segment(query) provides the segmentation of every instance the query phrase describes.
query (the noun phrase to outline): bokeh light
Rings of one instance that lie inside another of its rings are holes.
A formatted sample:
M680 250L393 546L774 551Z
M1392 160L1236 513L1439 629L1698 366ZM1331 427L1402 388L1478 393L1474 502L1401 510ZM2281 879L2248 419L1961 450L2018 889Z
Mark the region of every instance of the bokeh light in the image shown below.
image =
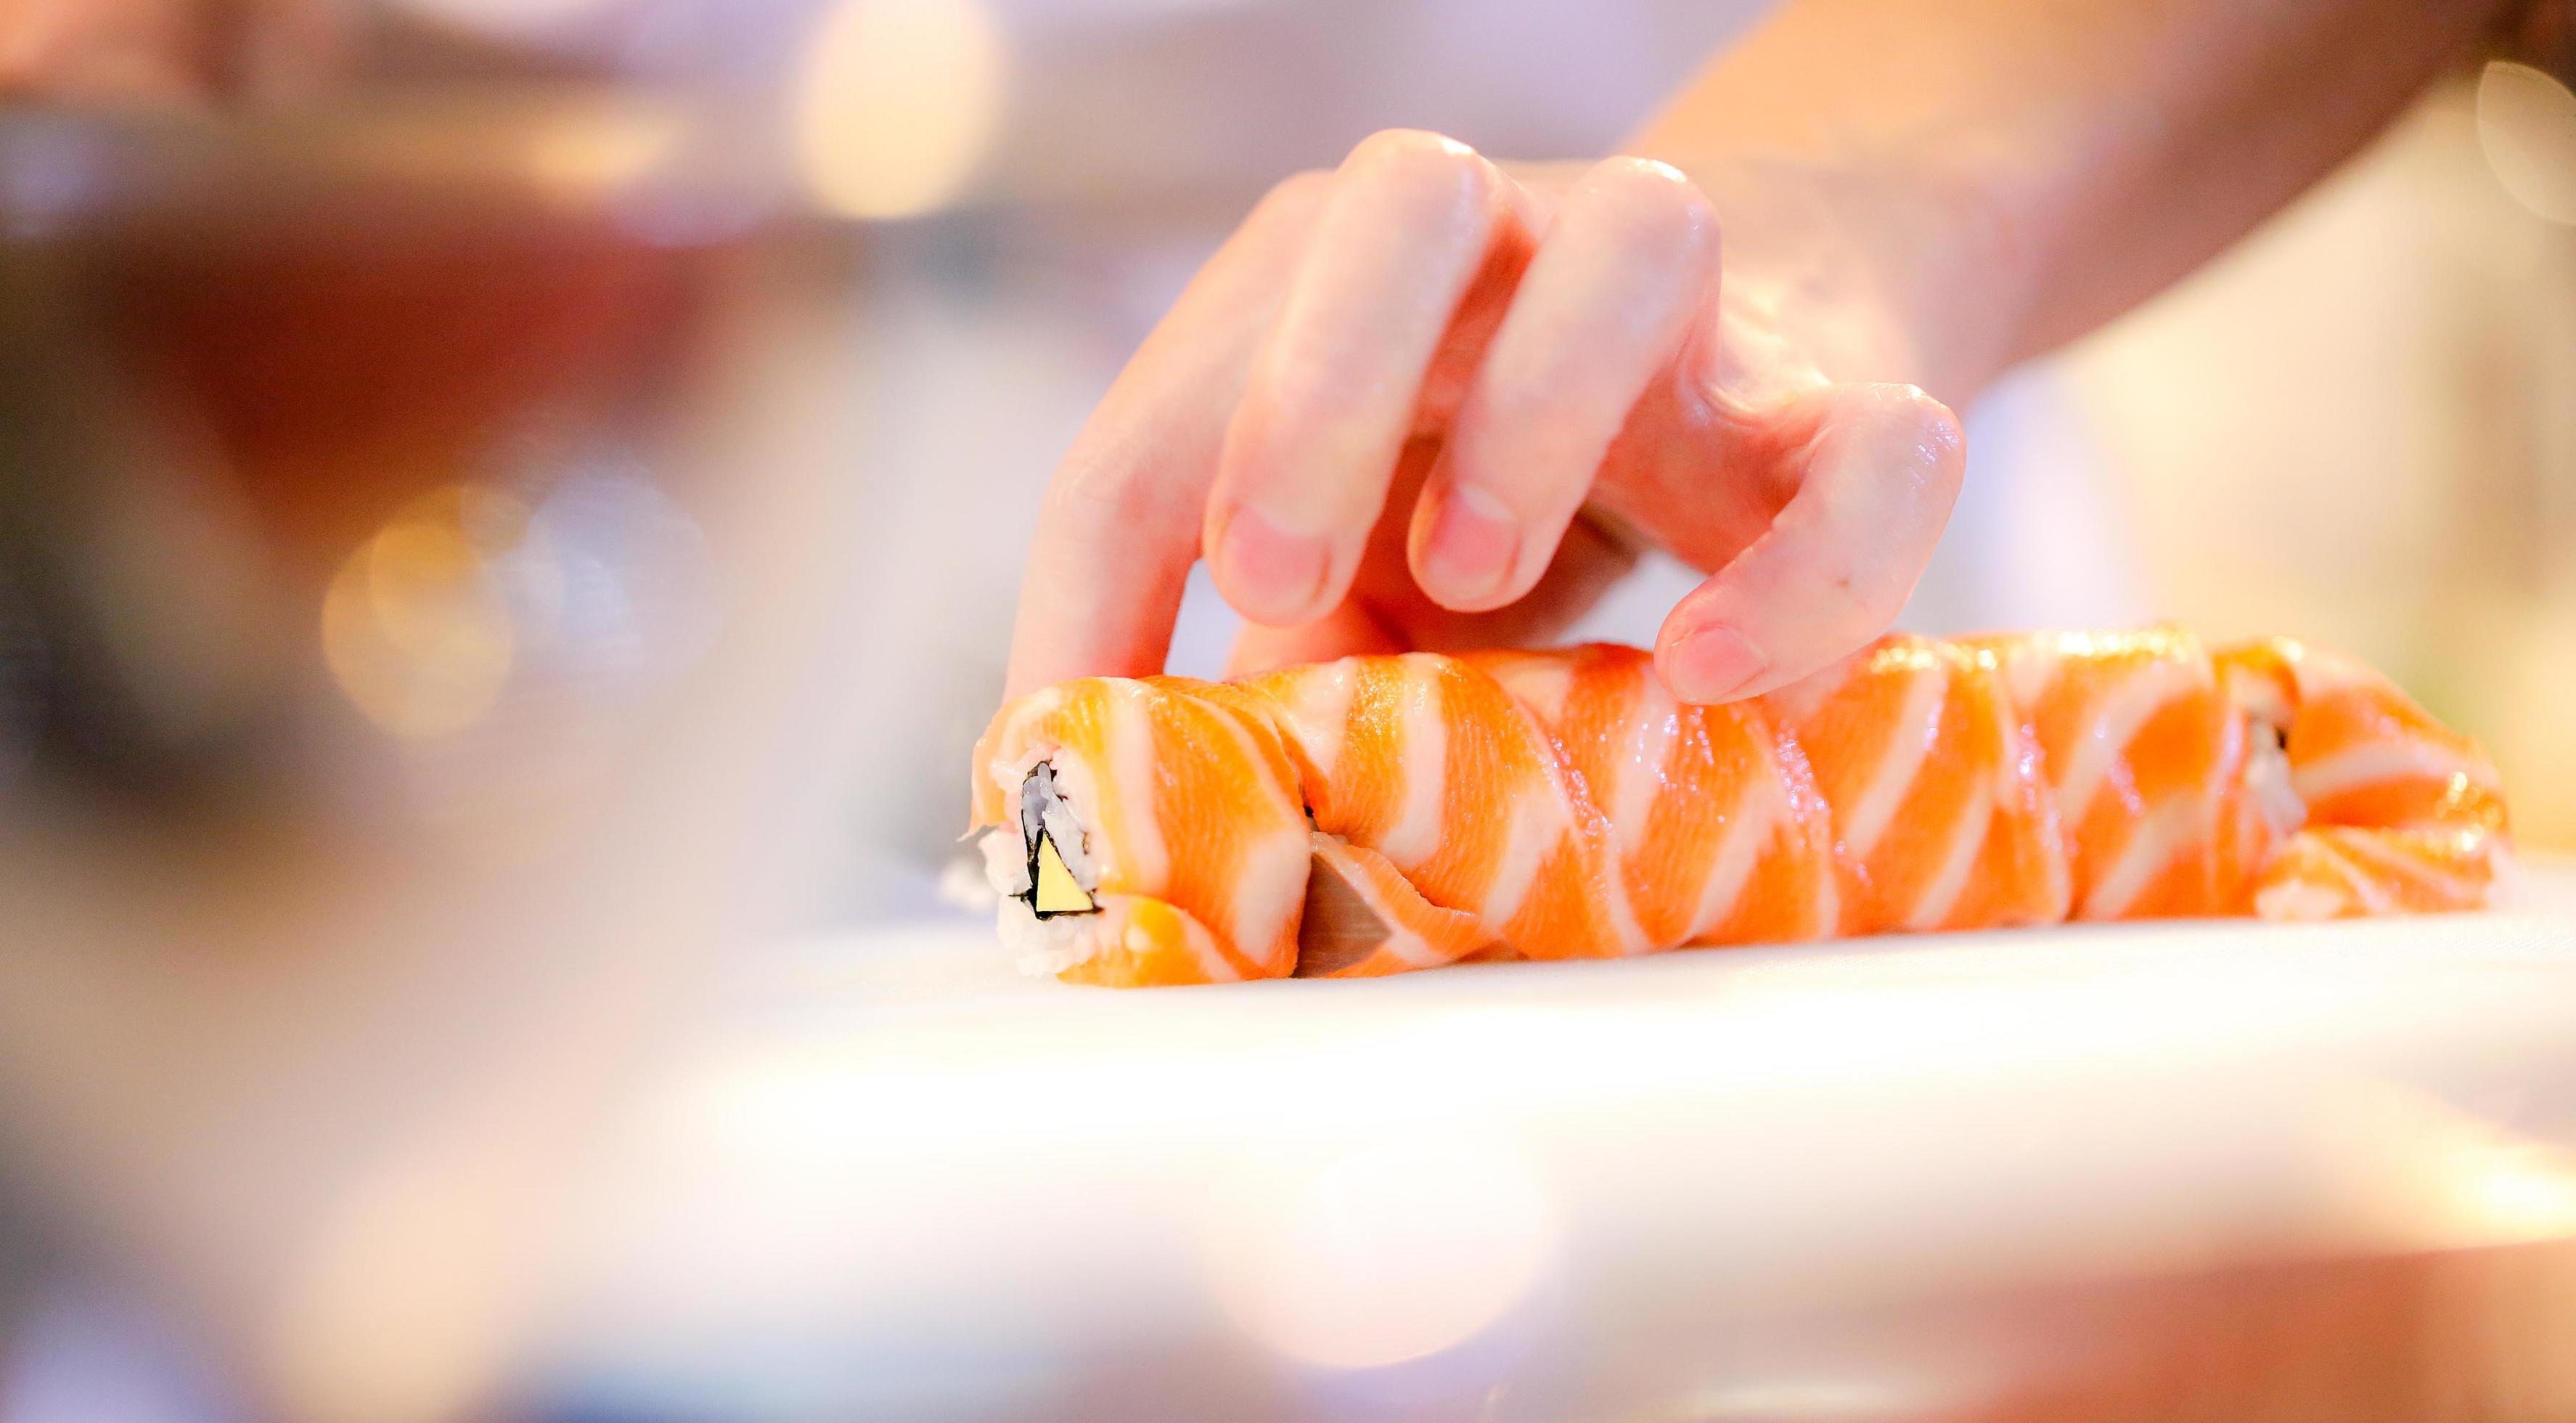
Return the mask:
M357 710L389 734L409 741L453 734L480 721L496 702L509 677L518 645L513 611L495 563L518 544L529 528L527 507L506 494L460 485L415 500L377 531L342 566L326 594L322 621L323 653L336 682Z
M267 1343L281 1394L296 1416L314 1419L371 1419L389 1423L429 1423L458 1415L499 1362L518 1314L510 1267L525 1257L524 1246L498 1237L513 1198L506 1165L443 1140L378 1165L330 1210L292 1270Z
M1539 1277L1554 1235L1546 1197L1517 1152L1460 1134L1436 1134L1361 1148L1313 1166L1277 1160L1247 1163L1246 1175L1259 1178L1228 1194L1228 1219L1216 1223L1207 1246L1212 1281L1236 1321L1270 1348L1294 1360L1335 1368L1374 1368L1428 1356L1472 1338L1524 1298Z
M951 203L963 189L995 136L1005 95L1006 53L999 27L981 0L843 0L826 14L809 39L793 98L793 137L802 179L815 200L832 213L859 218L898 218L928 213Z
M2348 1084L2334 1095L2319 1122L2326 1160L2351 1194L2357 1220L2375 1223L2392 1243L2422 1250L2478 1250L2576 1240L2576 1153L2453 1105L2419 1089L2393 1083L2366 1081Z
M392 0L394 7L430 19L478 33L521 38L540 36L556 31L615 4L617 0Z
M2476 105L2480 144L2491 172L2516 201L2536 215L2561 224L2576 224L2576 95L2550 74L2528 65L2501 61L2488 63L2480 77Z

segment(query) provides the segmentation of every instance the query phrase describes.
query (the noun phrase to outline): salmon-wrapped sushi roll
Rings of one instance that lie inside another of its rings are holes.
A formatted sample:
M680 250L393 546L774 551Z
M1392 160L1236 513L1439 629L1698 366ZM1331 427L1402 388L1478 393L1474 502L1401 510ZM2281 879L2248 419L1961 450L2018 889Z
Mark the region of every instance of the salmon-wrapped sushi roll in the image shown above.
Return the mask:
M1476 957L1615 957L1681 947L2125 917L2245 914L2290 918L2477 907L2494 901L2511 867L2494 767L2366 666L2278 639L2211 652L2178 628L1936 640L1895 634L1814 679L1752 701L1706 708L1674 702L1641 652L1625 647L1351 658L1219 684L1173 678L1069 681L1004 708L978 747L973 804L1008 937L1037 969L1075 981L1130 985L1401 972Z

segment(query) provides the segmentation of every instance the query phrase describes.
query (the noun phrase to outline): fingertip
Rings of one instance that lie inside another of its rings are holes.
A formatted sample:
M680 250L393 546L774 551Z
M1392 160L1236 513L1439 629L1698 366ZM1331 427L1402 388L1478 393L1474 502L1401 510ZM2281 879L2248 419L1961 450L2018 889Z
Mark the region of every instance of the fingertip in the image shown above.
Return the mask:
M1335 553L1329 537L1285 528L1249 503L1232 502L1212 512L1206 547L1211 576L1224 599L1249 621L1274 627L1294 626L1309 621L1331 604L1327 589L1333 578Z
M1841 426L1848 460L1873 463L1887 470L1914 472L1918 486L1945 506L1954 499L1964 476L1965 432L1954 410L1917 385L1877 382L1834 391L1828 420Z
M1604 160L1589 171L1580 185L1588 201L1610 213L1632 258L1642 261L1658 261L1693 269L1716 257L1721 233L1714 207L1689 177L1666 162L1622 155Z
M1684 703L1705 705L1725 702L1752 695L1775 683L1773 660L1740 629L1726 622L1684 619L1678 611L1659 636L1654 656L1657 672L1669 691Z
M1408 564L1417 585L1434 603L1455 612L1484 612L1508 604L1526 591L1520 569L1527 530L1514 510L1498 496L1473 485L1440 479L1424 490L1408 535Z

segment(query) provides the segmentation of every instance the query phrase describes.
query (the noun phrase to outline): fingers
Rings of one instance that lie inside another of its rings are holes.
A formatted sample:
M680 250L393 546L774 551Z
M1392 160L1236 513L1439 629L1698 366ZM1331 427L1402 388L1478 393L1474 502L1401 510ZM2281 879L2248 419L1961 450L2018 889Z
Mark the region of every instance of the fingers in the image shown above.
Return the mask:
M1781 418L1813 428L1792 458L1804 459L1804 479L1768 531L1677 605L1659 632L1655 662L1668 687L1684 701L1707 703L1758 695L1819 670L1884 631L1897 616L1929 558L1959 490L1965 445L1955 415L1915 386L1843 384L1796 397Z
M1619 431L1651 380L1674 360L1697 313L1714 294L1718 245L1715 219L1706 201L1678 170L1647 160L1622 158L1596 166L1563 199L1488 350L1450 436L1444 467L1435 473L1411 524L1408 564L1424 593L1447 609L1482 612L1512 602L1536 586Z
M1021 586L1008 681L1012 698L1067 678L1092 675L1147 676L1161 671L1189 567L1199 551L1202 513L1224 436L1262 334L1276 318L1294 264L1317 217L1328 179L1318 173L1291 180L1272 193L1201 272L1120 377L1083 429L1046 491Z
M1316 619L1342 599L1381 507L1398 453L1412 431L1426 373L1510 211L1509 181L1468 148L1435 135L1395 130L1364 140L1340 169L1280 315L1257 359L1223 443L1214 495L1207 507L1203 539L1215 584L1233 606L1254 622L1286 627Z

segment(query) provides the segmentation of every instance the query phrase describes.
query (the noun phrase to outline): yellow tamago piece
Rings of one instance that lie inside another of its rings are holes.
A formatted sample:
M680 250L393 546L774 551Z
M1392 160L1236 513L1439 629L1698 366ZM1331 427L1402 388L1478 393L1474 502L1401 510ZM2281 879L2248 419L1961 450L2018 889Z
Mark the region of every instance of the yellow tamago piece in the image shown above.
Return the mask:
M1037 848L1032 909L1037 914L1080 913L1094 911L1097 907L1089 894L1082 888L1066 865L1050 835L1041 832Z

